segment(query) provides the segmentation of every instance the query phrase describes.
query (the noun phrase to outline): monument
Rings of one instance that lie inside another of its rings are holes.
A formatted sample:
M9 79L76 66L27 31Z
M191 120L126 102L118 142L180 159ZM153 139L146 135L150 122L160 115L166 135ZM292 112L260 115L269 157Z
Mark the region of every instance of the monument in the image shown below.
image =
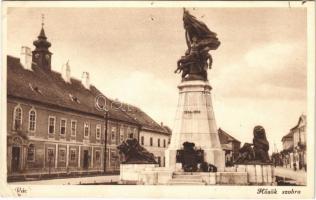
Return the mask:
M183 21L185 32L185 38L188 49L185 51L185 55L180 58L177 63L177 68L174 73L182 72L181 82L178 86L179 90L179 94L178 103L171 141L166 152L166 166L175 171L179 170L176 157L178 151L183 150L183 144L188 143L193 143L197 149L202 150L204 154L203 161L215 166L220 171L224 169L225 165L225 156L224 152L221 148L212 104L211 93L212 88L208 80L207 71L212 65L212 57L209 53L210 50L215 50L219 47L220 43L217 37L216 33L212 32L204 23L198 20L186 10L184 8L183 17Z
M178 103L171 141L165 153L166 163L166 167L159 167L153 159L153 155L141 148L136 140L126 142L119 146L120 151L125 154L125 162L121 163L120 180L121 184L131 184L129 183L154 185L158 184L179 185L213 185L217 184L228 185L243 185L252 184L269 185L273 184L273 170L269 162L269 158L268 154L269 144L266 138L265 132L262 126L255 127L253 144L247 143L241 150L240 162L231 167L225 167L225 154L221 147L215 118L212 103L211 92L212 88L208 80L207 71L212 65L212 57L209 53L210 50L215 50L219 47L220 43L215 33L209 30L205 24L197 19L184 9L183 19L186 43L188 48L183 56L178 60L176 72L182 72L181 82L178 86L179 92ZM251 160L259 160L254 162Z

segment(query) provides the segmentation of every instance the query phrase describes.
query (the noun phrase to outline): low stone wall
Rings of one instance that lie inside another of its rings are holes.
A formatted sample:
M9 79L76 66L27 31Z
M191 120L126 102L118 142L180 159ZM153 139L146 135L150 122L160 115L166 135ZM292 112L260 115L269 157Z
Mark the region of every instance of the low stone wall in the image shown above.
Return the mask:
M248 180L249 184L260 185L272 185L275 183L274 178L275 180L274 173L274 169L272 165L268 164L238 164L240 165L236 165L236 171L239 172L247 172L248 174Z
M138 182L139 180L139 175L142 171L149 170L151 171L157 165L153 164L121 164L120 167L120 181L125 182L134 182L132 181Z
M217 172L216 175L216 182L217 184L228 185L248 185L248 177L247 172Z
M168 182L172 177L172 173L169 169L162 167L158 167L158 165L154 164L121 164L120 169L120 182L124 184L124 183L128 183L151 185L163 184L167 184Z
M159 184L160 185L164 185L168 183L172 177L172 173L169 169L161 167L158 167L151 170L151 171L149 170L140 172L139 177L138 183L140 184L149 185L155 185Z

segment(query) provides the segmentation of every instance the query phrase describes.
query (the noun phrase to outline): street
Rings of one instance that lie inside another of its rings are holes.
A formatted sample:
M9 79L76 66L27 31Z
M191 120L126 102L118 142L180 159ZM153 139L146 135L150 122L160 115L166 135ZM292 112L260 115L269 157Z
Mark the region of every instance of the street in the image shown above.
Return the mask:
M281 177L294 180L297 185L306 185L306 171L300 170L295 171L291 168L279 167L274 168L275 176Z
M13 182L9 184L26 185L71 185L90 184L108 184L112 182L113 182L113 184L118 182L119 178L119 175L111 175L107 176L97 176L89 177L69 178L58 179L44 180L33 181Z

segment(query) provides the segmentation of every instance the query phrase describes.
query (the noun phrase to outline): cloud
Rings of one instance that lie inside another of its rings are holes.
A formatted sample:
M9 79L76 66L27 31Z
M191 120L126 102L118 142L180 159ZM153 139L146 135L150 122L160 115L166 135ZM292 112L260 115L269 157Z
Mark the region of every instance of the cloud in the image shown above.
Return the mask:
M300 43L268 43L268 44L257 46L251 49L245 54L243 58L222 70L214 80L214 82L220 95L228 97L267 98L301 99L306 97L306 54L304 47L300 46Z

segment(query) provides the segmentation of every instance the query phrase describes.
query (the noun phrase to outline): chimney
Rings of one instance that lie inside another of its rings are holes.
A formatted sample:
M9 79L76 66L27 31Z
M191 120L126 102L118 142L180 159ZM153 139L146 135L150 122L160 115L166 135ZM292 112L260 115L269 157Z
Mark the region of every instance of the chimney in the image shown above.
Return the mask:
M70 82L71 78L71 72L69 64L69 60L68 59L67 63L62 66L62 78L63 78L65 82L70 83L71 81Z
M22 46L21 49L20 59L20 63L22 64L24 68L28 70L32 70L32 53L30 48L26 46Z
M83 72L82 77L82 84L86 89L90 89L90 84L89 73L87 72Z
M163 122L162 121L160 125L161 125L162 128L163 126Z

